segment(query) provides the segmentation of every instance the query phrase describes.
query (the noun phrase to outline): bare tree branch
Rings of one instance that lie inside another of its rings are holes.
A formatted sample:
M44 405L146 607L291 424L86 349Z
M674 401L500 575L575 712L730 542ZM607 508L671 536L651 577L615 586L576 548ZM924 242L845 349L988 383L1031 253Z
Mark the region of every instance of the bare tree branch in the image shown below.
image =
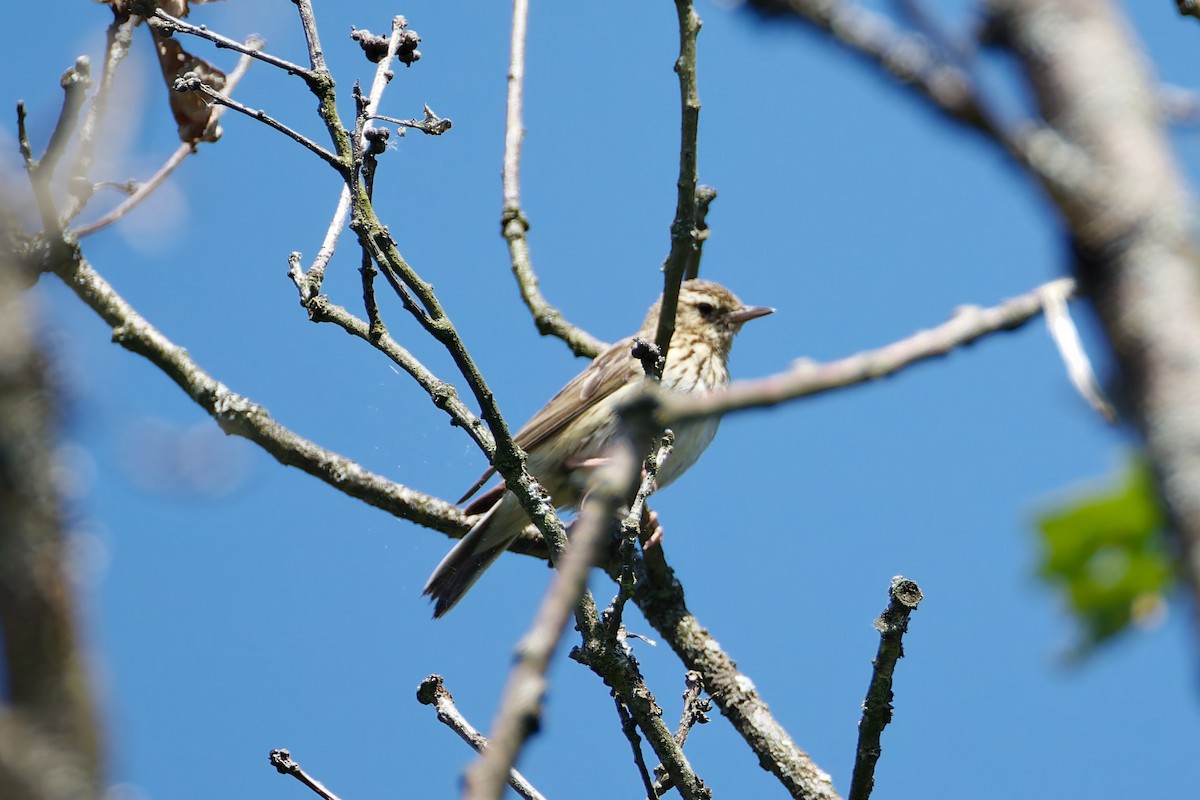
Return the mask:
M252 109L228 97L207 84L193 73L189 73L175 81L174 90L180 92L197 92L216 104L226 107L257 120L278 131L307 149L340 172L345 171L345 165L332 153L297 131L277 120L260 109Z
M502 177L504 199L501 221L502 234L508 245L512 270L523 300L531 313L539 334L558 337L578 356L595 357L608 346L580 328L566 321L559 310L548 302L540 291L537 275L533 269L527 238L529 223L521 207L519 178L521 147L524 132L522 116L528 0L514 0L508 79L504 153Z
M571 545L560 559L556 552L552 557L558 570L529 630L518 647L519 659L509 678L487 751L468 774L468 798L497 798L505 775L526 738L536 727L545 686L545 670L573 609L584 644L571 655L603 678L636 721L685 798L704 800L712 795L697 776L673 738L634 661L619 643L608 640L590 594L586 590L586 579L606 540L616 533L617 510L638 488L642 457L653 436L648 405L625 415L626 428L609 450L605 463L594 470L589 479L588 499L572 529Z
M646 764L641 747L641 738L638 732L636 722L628 710L614 694L613 697L620 722L622 731L630 745L634 762L647 793L648 800L655 800L663 793L656 789L655 783Z
M324 800L341 800L330 791L319 781L312 777L300 767L298 763L292 759L289 751L285 749L275 749L270 752L269 757L270 764L281 774L293 776Z
M903 657L903 637L906 632L910 615L915 611L923 596L917 584L898 575L892 579L889 589L889 605L874 623L880 634L880 641L867 694L863 704L863 715L859 723L859 736L850 790L846 800L867 800L873 790L875 766L881 754L880 739L882 731L892 719L892 689L894 670L899 659Z
M696 670L689 670L685 677L685 690L683 694L683 707L680 724L675 734L675 738L678 744L683 747L693 727L697 724L704 724L709 722L707 714L711 707L711 699L703 696L702 676Z
M634 599L646 618L676 653L687 668L702 675L705 692L716 702L722 713L759 759L762 766L774 774L793 798L809 800L837 800L838 796L830 777L801 749L773 716L750 679L738 670L733 660L687 608L682 587L667 564L660 548L645 550L638 571L637 589ZM620 567L610 564L605 566L610 575Z
M664 287L655 342L660 355L660 362L654 373L655 378L661 375L674 331L680 284L688 272L698 273L700 252L700 236L697 226L697 142L700 106L696 74L697 40L702 24L691 0L675 0L679 34L679 55L674 68L679 78L681 109L680 159L677 183L677 207L671 230L671 248L663 267Z
M1059 279L1036 290L1004 302L992 308L962 307L946 323L875 350L863 352L837 361L821 364L805 360L798 361L787 371L760 379L737 381L727 388L703 395L662 394L661 420L667 425L693 418L744 409L764 407L889 376L916 363L946 354L996 332L1011 330L1022 326L1042 311L1048 295L1065 297L1072 292L1072 279Z
M422 119L409 119L405 120L383 115L374 114L369 118L385 121L406 128L416 129L427 135L439 136L452 129L452 120L438 116L429 106L425 105L423 110L424 114Z
M117 69L129 51L136 20L131 17L123 18L117 17L111 22L107 31L107 44L104 64L98 88L94 95L84 122L79 131L79 140L74 167L69 171L73 183L69 187L69 201L63 214L61 224L66 225L77 216L91 196L93 188L88 178L92 166L95 136L105 111Z
M437 713L437 719L457 734L477 752L483 752L487 744L487 739L473 727L457 708L450 692L445 686L443 676L433 674L423 680L417 689L417 698L420 703L434 706ZM517 770L511 768L506 782L526 800L545 800L544 796Z
M348 185L342 187L334 214L321 247L308 271L298 273L304 280L296 283L301 291L301 303L304 304L319 294L323 281L325 270L333 254L350 210L350 192ZM385 51L376 63L376 69L366 105L363 110L364 122L377 111L384 91L390 82L391 67L402 43L407 21L403 16L396 16L392 22L392 28ZM358 151L365 151L367 146L365 129L358 143Z

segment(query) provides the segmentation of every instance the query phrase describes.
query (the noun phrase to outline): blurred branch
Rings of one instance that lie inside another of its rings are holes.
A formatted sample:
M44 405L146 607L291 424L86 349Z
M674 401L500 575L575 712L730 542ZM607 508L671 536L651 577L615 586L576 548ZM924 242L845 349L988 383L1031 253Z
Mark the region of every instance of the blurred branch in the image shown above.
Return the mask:
M502 174L503 200L501 231L508 245L513 273L524 301L532 315L539 334L560 338L576 356L595 357L608 346L580 328L566 321L559 310L548 302L540 291L537 276L533 269L527 238L529 223L521 207L519 174L522 141L524 133L522 115L528 0L514 0L510 50L510 63L508 75L504 157Z
M1195 412L1200 390L1200 262L1194 238L1194 200L1174 160L1152 83L1128 23L1111 3L1098 0L993 0L989 5L996 40L1015 53L1032 87L1042 115L1067 147L1075 148L1088 165L1091 179L1078 190L1052 184L1035 172L1058 209L1075 248L1076 268L1083 293L1093 301L1114 351L1133 421L1142 435L1171 528L1178 537L1182 566L1196 603L1200 605L1200 419Z
M868 800L874 786L874 770L881 753L880 740L882 731L892 719L893 675L898 660L903 657L903 637L906 632L910 615L915 611L923 596L917 584L898 575L892 579L889 589L889 605L874 623L880 634L880 641L867 694L863 704L863 715L859 723L859 736L850 790L846 800Z
M339 800L338 796L329 791L321 782L312 777L300 767L298 763L292 759L289 751L285 749L275 749L270 752L269 759L272 766L281 774L292 776L309 788L323 800Z
M32 189L44 230L55 232L61 230L62 223L53 199L51 181L56 164L64 154L69 139L74 130L88 90L91 84L89 58L82 56L61 77L60 84L64 92L63 102L57 122L41 159L34 159L26 125L26 111L22 101L17 102L18 146Z
M117 69L129 51L136 22L135 18L118 16L110 24L107 30L107 44L104 63L99 85L93 97L87 114L79 132L79 143L74 165L70 172L69 202L62 216L61 224L66 225L77 216L91 196L93 189L89 176L93 161L95 136L106 109Z
M530 628L518 646L518 662L511 673L487 750L468 775L468 798L498 798L504 778L528 735L536 729L546 685L545 671L574 608L577 626L583 638L583 645L572 652L572 657L598 674L630 712L687 800L703 800L712 794L696 776L671 735L636 664L620 644L608 640L591 596L586 590L586 580L605 543L615 534L618 508L638 489L642 456L653 436L647 408L626 415L626 428L607 453L606 463L596 468L589 479L588 499L572 529L570 546L562 553L551 550L557 571Z
M77 641L74 588L68 572L68 550L60 505L59 469L55 462L57 397L50 383L47 366L37 348L27 311L31 307L21 290L27 282L8 253L0 253L0 510L0 731L0 798L98 800L103 793L101 732L90 693L84 654ZM0 225L12 222L0 208Z
M196 143L182 142L157 171L146 181L138 185L128 197L108 213L93 222L76 227L72 232L73 237L83 238L111 225L121 219L153 193L196 149L200 142L210 141L209 136L226 110L224 106L218 106L213 112L208 130L201 135ZM229 97L247 72L252 61L250 55L243 55L228 76L223 93ZM246 48L259 49L264 45L261 39L253 38L246 42ZM81 171L80 175L86 178L86 172ZM68 218L73 218L73 214L68 214Z
M959 308L950 320L932 329L920 332L876 350L867 351L836 361L820 364L807 360L799 360L787 371L760 379L737 381L724 390L718 390L702 396L661 392L661 418L664 424L671 425L683 420L744 409L773 406L792 400L889 376L913 364L946 354L996 332L1012 330L1024 325L1043 310L1047 297L1069 297L1075 289L1072 279L1060 279L991 308L968 306Z
M878 67L948 116L999 141L1004 140L1004 135L977 96L977 90L968 73L958 66L947 62L929 45L924 37L901 30L886 17L848 0L748 0L748 6L765 15L781 15L807 24L828 35L850 53Z
M1200 19L1200 0L1176 0L1177 8L1181 16L1191 16Z
M175 82L178 90L197 91L215 101L262 121L295 140L333 167L343 178L350 192L351 226L362 248L380 268L404 305L430 335L446 349L473 392L496 445L489 456L510 491L514 493L552 548L565 544L564 527L542 489L525 468L524 455L513 441L495 398L433 290L401 255L397 244L375 213L369 194L360 177L364 150L358 141L353 141L338 113L334 83L326 67L310 0L296 0L308 47L312 70L300 71L292 65L288 69L302 75L318 102L318 110L336 150L333 154L260 111L253 111L221 95L192 74ZM315 294L311 287L311 276L304 276L293 260L293 274L303 301ZM359 105L358 120L365 120L372 109L370 102ZM393 22L393 36L408 23L399 16ZM377 71L377 81L387 70ZM363 133L362 127L356 124L355 131ZM481 445L486 439L475 437Z
M456 707L452 695L446 687L442 676L434 674L425 678L418 687L417 698L421 704L434 706L437 713L437 719L457 734L477 752L482 754L487 744L487 739L475 729ZM507 780L508 784L526 800L545 800L542 794L516 769L510 769Z

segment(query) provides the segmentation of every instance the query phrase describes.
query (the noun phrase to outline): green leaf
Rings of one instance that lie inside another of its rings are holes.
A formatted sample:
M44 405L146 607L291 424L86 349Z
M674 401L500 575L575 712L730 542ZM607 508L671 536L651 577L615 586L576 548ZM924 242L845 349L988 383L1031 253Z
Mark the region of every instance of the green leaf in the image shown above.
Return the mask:
M1081 494L1042 514L1038 521L1042 547L1039 577L1063 595L1080 628L1080 640L1071 655L1082 658L1134 625L1146 626L1160 618L1165 607L1165 596L1175 580L1175 571L1163 537L1164 519L1155 494L1150 473L1143 459L1133 455L1113 488Z

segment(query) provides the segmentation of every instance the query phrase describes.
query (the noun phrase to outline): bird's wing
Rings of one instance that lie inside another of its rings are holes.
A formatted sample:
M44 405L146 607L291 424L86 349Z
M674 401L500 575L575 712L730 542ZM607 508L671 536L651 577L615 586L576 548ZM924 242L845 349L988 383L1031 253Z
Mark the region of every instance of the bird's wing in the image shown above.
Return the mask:
M607 397L642 373L640 363L632 356L633 336L611 346L597 357L561 390L514 435L514 442L528 453L558 433L585 409ZM470 498L495 474L495 467L490 467L458 502L461 503Z

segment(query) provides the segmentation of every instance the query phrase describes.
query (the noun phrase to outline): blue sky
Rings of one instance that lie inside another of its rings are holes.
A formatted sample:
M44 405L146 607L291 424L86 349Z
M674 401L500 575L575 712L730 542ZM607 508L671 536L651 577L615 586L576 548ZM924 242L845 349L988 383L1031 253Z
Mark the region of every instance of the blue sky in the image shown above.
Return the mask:
M847 791L858 715L878 637L871 626L896 573L918 580L927 597L913 619L877 777L878 797L917 790L932 798L1180 796L1193 787L1193 745L1200 730L1189 609L1175 604L1159 627L1130 636L1074 669L1061 661L1073 632L1057 598L1036 581L1035 514L1116 470L1131 444L1074 395L1041 321L879 383L728 419L699 465L652 501L666 527L665 547L695 613L747 673L797 742ZM419 680L439 671L467 717L487 730L518 639L549 578L541 562L505 557L448 618L433 623L419 588L450 542L355 501L223 434L150 364L112 345L103 323L50 278L33 293L67 398L64 447L80 561L80 606L109 734L112 777L136 800L187 800L215 795L296 798L306 791L267 766L268 750L283 746L341 797L454 796L470 752L413 698ZM769 375L799 357L838 358L942 322L960 304L991 305L1064 273L1066 249L1048 203L985 142L948 124L819 37L705 2L700 50L700 179L718 189L702 273L779 312L748 327L734 349L734 377ZM483 458L407 378L356 339L308 322L285 275L289 251L315 255L337 198L337 176L297 146L256 123L227 114L223 141L196 154L148 205L83 244L86 255L132 304L223 383L265 405L279 422L397 481L452 500L485 468ZM632 332L661 286L658 268L668 248L678 149L675 7L666 3L534 4L530 24L523 187L533 258L545 292L570 318L609 341ZM372 73L347 37L351 24L380 31L400 12L423 37L421 62L398 72L381 109L394 117L418 117L423 102L455 123L446 137L404 137L386 155L377 184L377 206L409 261L435 286L512 422L519 424L583 366L555 341L539 338L518 302L499 226L508 4L317 4L318 22L347 113L352 82ZM606 689L561 652L554 663L543 731L524 754L520 768L549 797L637 796L640 786ZM47 5L17 4L0 79L0 100L26 99L34 137L43 142L58 112L58 76L84 51L99 62L107 10L94 4L53 2L53 36L44 35ZM176 145L146 33L140 30L94 178L147 177ZM685 751L718 797L785 796L719 715L693 733ZM1126 4L1163 81L1193 86L1198 29L1165 2ZM272 52L301 62L304 48L290 2L199 6L193 18L233 37L263 33ZM322 133L303 85L256 65L237 95L317 138ZM667 719L677 718L684 671L666 646L636 648ZM455 376L450 362L389 299L382 309L394 335L446 380ZM358 309L357 252L341 249L324 287L336 302ZM1180 164L1194 177L1200 162L1194 130L1173 132ZM20 180L12 121L0 131L5 179ZM1089 312L1075 313L1101 370L1106 360ZM229 55L189 41L188 48L230 67ZM963 5L945 4L955 25L968 22ZM593 582L603 603L613 588Z

